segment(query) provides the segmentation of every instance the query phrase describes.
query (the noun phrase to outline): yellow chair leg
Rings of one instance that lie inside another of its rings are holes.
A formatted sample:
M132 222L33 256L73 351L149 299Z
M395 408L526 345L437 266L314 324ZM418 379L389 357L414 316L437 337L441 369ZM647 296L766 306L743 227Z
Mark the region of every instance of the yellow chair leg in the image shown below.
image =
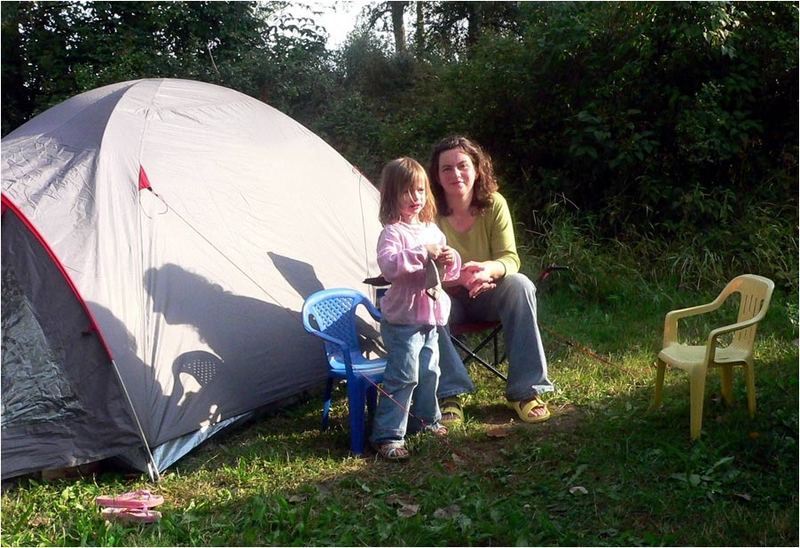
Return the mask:
M653 410L657 408L661 405L663 391L663 387L666 365L661 359L658 359L656 364L657 366L657 373L656 378L654 400L652 406Z
M733 402L732 377L733 377L733 366L729 365L725 365L720 368L721 386L722 398L726 405L730 406Z
M755 390L754 367L753 363L746 362L744 366L746 383L748 408L751 418L755 417L756 407L756 395Z
M701 432L703 409L706 373L705 368L697 367L689 372L690 380L690 435L692 440L698 439Z

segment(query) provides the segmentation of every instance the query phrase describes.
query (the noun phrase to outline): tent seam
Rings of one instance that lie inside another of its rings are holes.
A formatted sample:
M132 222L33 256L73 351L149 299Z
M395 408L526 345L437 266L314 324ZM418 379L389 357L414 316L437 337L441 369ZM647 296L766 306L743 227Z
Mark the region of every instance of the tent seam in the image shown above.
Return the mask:
M119 378L126 398L137 424L149 462L148 471L152 481L156 481L160 479L157 465L148 442L136 409L123 381L122 376L116 363L112 357L112 363ZM137 171L136 199L137 209L137 228L139 243L139 279L143 279L143 245L141 215L141 209L139 199L138 179L139 171ZM121 95L114 109L109 117L109 122L116 108L128 95L134 89L149 82L157 82L156 89L151 97L150 104L164 82L163 79L140 79L132 83ZM137 153L137 166L141 171L141 160L144 138L148 122L148 116L144 116L144 126L139 137L139 147ZM149 356L152 345L144 323L146 317L141 313L141 323L140 327L145 338L145 357ZM104 128L97 150L101 152L111 124L107 123ZM144 299L145 289L139 288L140 304Z

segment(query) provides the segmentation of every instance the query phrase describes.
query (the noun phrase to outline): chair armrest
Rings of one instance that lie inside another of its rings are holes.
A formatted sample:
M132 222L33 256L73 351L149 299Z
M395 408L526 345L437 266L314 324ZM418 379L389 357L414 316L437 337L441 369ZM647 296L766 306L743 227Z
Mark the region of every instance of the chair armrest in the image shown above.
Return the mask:
M664 323L663 348L672 343L678 342L678 320L707 313L715 310L719 308L724 300L718 298L710 303L671 311L666 314Z
M705 360L706 367L710 366L715 360L715 356L717 348L717 340L719 336L751 327L760 322L763 317L763 313L759 313L757 316L748 320L731 324L712 330L709 334L706 345Z
M381 313L370 300L366 299L362 301L362 302L373 319L377 321L381 321L382 317Z
M321 338L326 341L336 345L343 349L347 348L343 341L340 339L333 337L313 328L306 330L310 333Z
M718 337L727 333L733 332L748 328L760 322L764 315L760 313L755 317L745 321L732 324L715 329L710 332L708 338L707 347L716 347L716 340Z

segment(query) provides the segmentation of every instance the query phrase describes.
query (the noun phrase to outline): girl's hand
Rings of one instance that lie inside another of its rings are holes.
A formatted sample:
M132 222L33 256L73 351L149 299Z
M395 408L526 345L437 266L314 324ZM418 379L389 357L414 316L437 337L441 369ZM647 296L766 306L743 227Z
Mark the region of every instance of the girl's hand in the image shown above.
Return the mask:
M441 254L444 247L438 244L428 244L424 246L427 249L429 256L432 260L437 260Z
M436 262L446 267L452 265L455 261L455 253L453 249L446 245L441 247L440 255L436 258Z

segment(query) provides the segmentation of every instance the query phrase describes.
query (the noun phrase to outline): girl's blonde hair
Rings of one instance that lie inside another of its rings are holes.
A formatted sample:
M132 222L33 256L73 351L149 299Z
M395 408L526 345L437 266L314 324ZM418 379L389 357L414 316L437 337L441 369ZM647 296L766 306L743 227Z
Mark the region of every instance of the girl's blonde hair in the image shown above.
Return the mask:
M400 221L401 198L405 194L410 194L413 186L420 182L424 183L426 199L426 203L418 215L421 222L434 222L436 215L436 205L427 173L421 164L409 157L402 157L386 163L382 171L381 178L379 219L382 225L386 225Z

